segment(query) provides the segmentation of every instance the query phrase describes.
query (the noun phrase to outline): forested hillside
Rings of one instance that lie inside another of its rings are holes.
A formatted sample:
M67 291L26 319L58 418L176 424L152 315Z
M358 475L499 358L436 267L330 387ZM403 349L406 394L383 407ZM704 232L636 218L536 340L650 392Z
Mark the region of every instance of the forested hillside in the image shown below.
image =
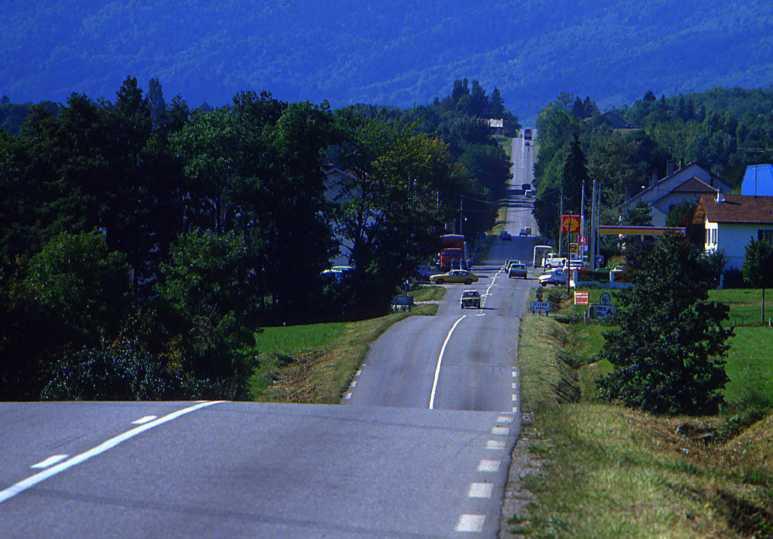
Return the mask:
M600 107L632 101L649 88L659 95L723 86L755 87L773 83L773 44L769 38L773 17L769 1L671 0L644 2L633 0L501 0L481 2L447 2L443 0L315 0L217 1L151 0L124 2L112 0L13 0L2 5L3 30L0 34L0 95L8 95L14 103L49 99L62 102L73 90L97 97L109 97L128 72L144 80L157 76L170 94L183 94L190 103L224 104L240 89L267 89L285 101L329 99L335 107L358 102L403 106L427 102L459 78L479 79L486 88L500 87L509 108L522 117L530 117L562 90L595 97Z

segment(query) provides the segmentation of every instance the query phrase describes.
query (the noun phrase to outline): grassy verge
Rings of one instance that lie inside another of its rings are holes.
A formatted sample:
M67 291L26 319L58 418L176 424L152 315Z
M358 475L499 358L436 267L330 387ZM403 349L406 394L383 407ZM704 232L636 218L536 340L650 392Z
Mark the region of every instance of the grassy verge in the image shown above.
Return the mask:
M512 517L513 532L536 537L719 537L768 536L771 532L773 475L769 456L773 451L773 416L769 416L729 441L710 445L675 433L676 426L687 421L699 427L719 422L717 418L690 419L653 416L621 407L576 401L579 394L576 371L562 359L569 333L566 325L549 318L528 316L522 322L519 355L524 409L535 417L526 435L535 439L528 449L542 463L542 473L527 477L526 484L535 497L525 514Z
M408 295L413 297L415 301L438 301L443 299L447 291L445 287L429 285L430 286L421 286L416 289L409 292Z
M391 314L373 319L335 324L321 324L268 328L256 336L256 350L260 352L261 363L250 378L250 392L253 400L274 402L323 403L338 403L368 351L370 344L395 323L412 315L434 315L437 311L437 305L422 305L413 309L411 313L403 312ZM264 350L260 345L268 345Z

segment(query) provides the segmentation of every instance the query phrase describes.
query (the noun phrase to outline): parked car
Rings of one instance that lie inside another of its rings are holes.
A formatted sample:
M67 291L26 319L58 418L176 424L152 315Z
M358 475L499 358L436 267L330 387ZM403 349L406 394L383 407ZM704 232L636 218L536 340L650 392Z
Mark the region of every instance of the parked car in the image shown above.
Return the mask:
M529 234L526 228L522 228L519 233L519 236L523 237L527 237Z
M555 269L538 277L539 284L544 287L550 284L557 285L562 285L566 283L567 279L567 272L561 269Z
M521 186L524 191L529 190L531 190L532 187L531 184L525 183Z
M500 239L504 241L510 241L512 240L512 236L511 235L508 231L504 230L500 233Z
M479 291L475 290L464 290L461 297L460 301L460 305L462 309L467 308L481 308L481 296Z
M451 270L451 271L444 273L432 275L430 278L430 282L434 284L460 283L471 284L478 281L479 279L475 274L467 270Z
M516 264L515 263L510 266L508 273L508 277L511 278L521 277L527 280L527 269L525 264L520 263Z

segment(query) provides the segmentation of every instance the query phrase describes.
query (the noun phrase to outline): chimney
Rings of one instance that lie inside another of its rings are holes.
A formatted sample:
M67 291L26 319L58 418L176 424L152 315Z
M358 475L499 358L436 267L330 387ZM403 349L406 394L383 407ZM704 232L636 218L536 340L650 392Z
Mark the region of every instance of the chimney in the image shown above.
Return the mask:
M720 204L726 201L726 199L724 195L722 194L720 190L717 190L715 199L718 204Z

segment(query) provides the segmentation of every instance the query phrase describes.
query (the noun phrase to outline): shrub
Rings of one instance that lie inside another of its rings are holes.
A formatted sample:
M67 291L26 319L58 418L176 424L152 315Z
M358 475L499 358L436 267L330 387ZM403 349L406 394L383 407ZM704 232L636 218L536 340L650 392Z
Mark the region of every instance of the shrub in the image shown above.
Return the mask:
M42 390L41 399L46 400L150 400L181 396L180 386L167 374L162 364L133 340L122 340L114 344L101 343L98 347L84 348L54 363L49 381Z

